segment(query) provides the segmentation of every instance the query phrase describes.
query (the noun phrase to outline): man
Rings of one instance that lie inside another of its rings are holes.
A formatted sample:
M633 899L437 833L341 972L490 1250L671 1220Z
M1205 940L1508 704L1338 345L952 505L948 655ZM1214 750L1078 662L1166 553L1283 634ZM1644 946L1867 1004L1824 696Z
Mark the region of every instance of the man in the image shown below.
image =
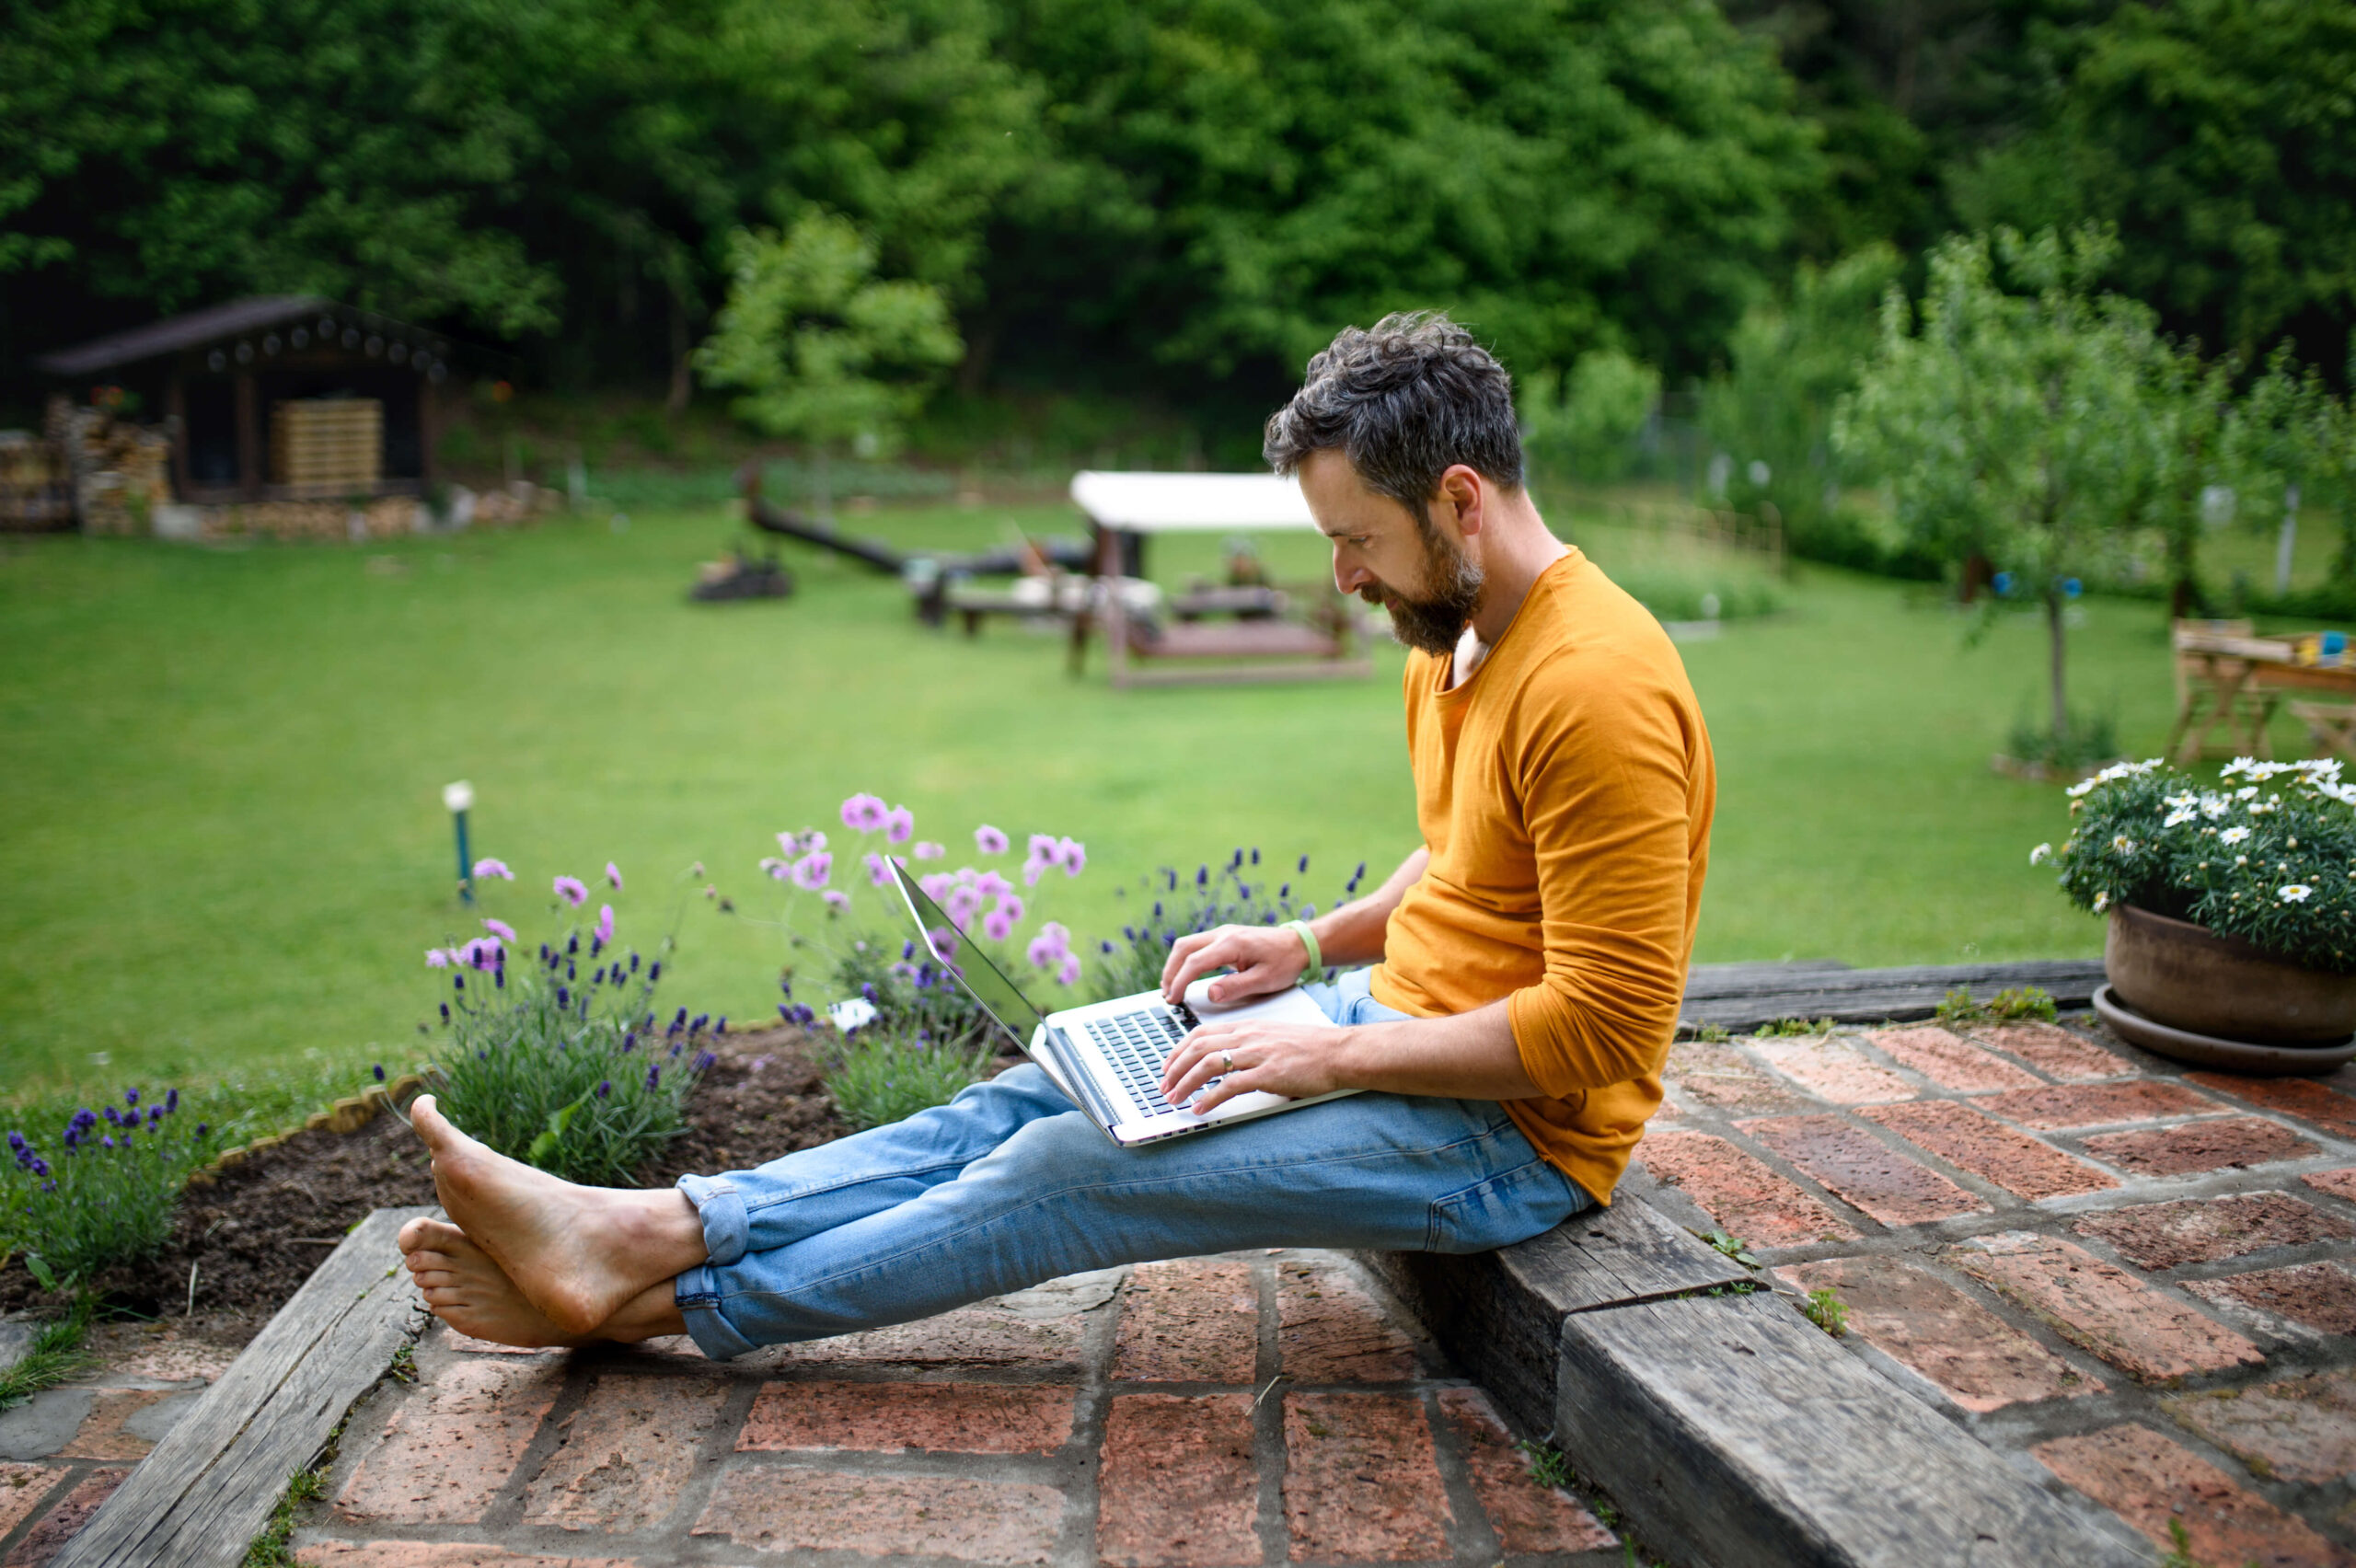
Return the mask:
M1525 490L1509 377L1467 332L1439 316L1398 316L1339 335L1267 428L1267 460L1298 478L1334 553L1336 585L1385 606L1410 654L1403 684L1422 847L1375 893L1299 929L1226 927L1179 940L1163 974L1170 998L1207 974L1218 1001L1282 989L1320 962L1375 965L1312 988L1331 1025L1226 1025L1195 1031L1168 1063L1164 1093L1204 1108L1252 1089L1301 1097L1345 1088L1365 1092L1185 1138L1119 1149L1028 1064L962 1092L951 1105L745 1171L643 1192L574 1187L494 1154L452 1127L426 1098L413 1108L450 1221L411 1221L400 1243L433 1311L467 1333L524 1345L687 1333L711 1356L912 1320L1075 1271L1266 1244L1477 1251L1525 1239L1609 1196L1661 1094L1658 1074L1676 1022L1705 866L1715 777L1705 729L1677 655L1654 618L1548 530Z

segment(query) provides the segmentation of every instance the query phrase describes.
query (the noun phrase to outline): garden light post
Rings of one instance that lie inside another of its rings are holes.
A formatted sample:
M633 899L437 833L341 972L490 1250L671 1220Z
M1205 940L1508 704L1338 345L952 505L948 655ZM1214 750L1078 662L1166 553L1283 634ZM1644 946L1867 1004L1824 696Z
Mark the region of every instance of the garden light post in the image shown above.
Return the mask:
M473 801L473 790L469 781L460 780L446 785L443 791L444 803L453 815L458 870L458 889L463 902L472 904L470 868L468 840L467 814Z

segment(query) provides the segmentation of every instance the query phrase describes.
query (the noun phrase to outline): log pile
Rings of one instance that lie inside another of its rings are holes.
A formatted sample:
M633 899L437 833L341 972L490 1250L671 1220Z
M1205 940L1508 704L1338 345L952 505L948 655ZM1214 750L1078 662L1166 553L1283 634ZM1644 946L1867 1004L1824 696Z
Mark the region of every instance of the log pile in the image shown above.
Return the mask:
M0 431L0 531L47 531L71 528L74 517L72 493L65 467L55 445L28 431Z
M61 454L70 487L74 513L85 533L98 535L146 536L155 509L172 501L169 478L170 439L160 430L143 427L98 408L74 405L64 397L51 399L46 420L49 443Z

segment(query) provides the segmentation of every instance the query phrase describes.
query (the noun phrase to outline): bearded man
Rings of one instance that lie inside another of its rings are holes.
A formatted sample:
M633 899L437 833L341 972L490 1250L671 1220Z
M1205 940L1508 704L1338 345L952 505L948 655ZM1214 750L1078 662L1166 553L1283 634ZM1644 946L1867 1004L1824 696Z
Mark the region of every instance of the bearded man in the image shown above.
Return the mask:
M1311 990L1329 1024L1215 1024L1191 1033L1167 1063L1163 1093L1202 1111L1245 1091L1348 1096L1177 1139L1120 1148L1031 1064L964 1090L947 1106L761 1166L650 1193L577 1187L504 1159L462 1135L424 1098L413 1108L449 1221L411 1221L399 1241L431 1308L462 1332L509 1343L549 1344L687 1332L711 1356L909 1320L1080 1270L1265 1245L1477 1251L1528 1239L1610 1197L1661 1090L1697 918L1715 788L1708 738L1679 657L1655 618L1547 528L1527 490L1508 375L1465 330L1439 315L1411 315L1345 331L1309 363L1304 386L1267 422L1266 459L1299 482L1334 555L1336 586L1385 607L1409 653L1403 685L1421 845L1375 893L1299 928L1222 927L1175 942L1162 981L1172 1003L1202 975L1220 1003L1284 989L1322 963L1369 965Z

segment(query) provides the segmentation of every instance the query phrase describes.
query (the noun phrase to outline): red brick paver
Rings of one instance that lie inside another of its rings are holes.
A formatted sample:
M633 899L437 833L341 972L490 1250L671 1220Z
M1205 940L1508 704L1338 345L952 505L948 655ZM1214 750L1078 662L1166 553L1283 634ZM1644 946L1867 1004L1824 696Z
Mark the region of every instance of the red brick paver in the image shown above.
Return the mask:
M2293 1517L2174 1442L2142 1426L2120 1425L2083 1436L2062 1437L2035 1446L2031 1452L2065 1482L2117 1512L2165 1551L2171 1548L2170 1521L2184 1528L2192 1558L2200 1563L2239 1565L2254 1561L2274 1568L2350 1568L2350 1555Z
M2130 1123L2158 1118L2224 1112L2228 1108L2171 1082L2146 1079L2019 1090L1993 1095L1979 1102L1983 1108L2030 1127L2051 1130Z
M1286 1262L1278 1273L1279 1350L1285 1374L1297 1383L1385 1381L1414 1378L1418 1370L1414 1342L1350 1274L1325 1262Z
M2180 1423L2240 1458L2260 1475L2318 1484L2334 1482L2356 1472L2356 1371L2342 1369L2328 1373L2312 1373L2245 1389L2227 1389L2181 1396L2162 1403Z
M514 1470L561 1387L561 1371L554 1358L512 1359L482 1357L460 1362L423 1389L423 1399L396 1412L379 1446L363 1460L337 1501L338 1511L352 1520L464 1524L479 1519Z
M2235 1302L2324 1334L2356 1335L2356 1277L2343 1265L2334 1262L2315 1263L2190 1283L2187 1288L2205 1298L2222 1303Z
M1892 1258L1849 1258L1784 1266L1779 1272L1806 1290L1831 1289L1847 1309L1849 1329L1934 1383L1961 1408L1982 1413L2015 1403L2104 1391L2103 1383L2072 1369L2067 1363L1936 1275Z
M2067 1241L2020 1230L1977 1238L1949 1249L1946 1255L1955 1265L2010 1297L2068 1339L2145 1381L2156 1381L2263 1362L2256 1345Z
M1613 1536L1581 1504L1561 1490L1539 1486L1530 1473L1529 1458L1519 1448L1485 1395L1474 1389L1449 1389L1439 1393L1439 1402L1466 1462L1475 1492L1486 1510L1502 1551L1510 1555L1576 1551L1606 1548L1615 1544Z
M151 1405L171 1396L171 1390L145 1389L107 1389L97 1391L91 1411L69 1443L56 1452L58 1458L133 1460L144 1458L153 1446L151 1441L123 1430L124 1423Z
M736 1445L740 1450L922 1450L999 1454L1054 1452L1070 1439L1075 1389L1070 1386L1008 1386L985 1384L817 1381L770 1383L758 1395Z
M1098 1554L1115 1568L1239 1568L1260 1563L1263 1551L1255 1529L1259 1487L1253 1461L1252 1396L1241 1394L1187 1396L1146 1393L1119 1395L1111 1401L1099 1470Z
M1854 1239L1859 1233L1823 1204L1747 1152L1721 1138L1700 1133L1677 1132L1645 1136L1638 1152L1646 1169L1657 1180L1680 1187L1727 1233L1764 1247L1784 1247L1810 1242Z
M2117 1179L1986 1115L1971 1106L1953 1101L1926 1101L1865 1109L1863 1113L1957 1167L1971 1172L2015 1194L2031 1201L2117 1187Z
M111 1467L91 1470L28 1532L8 1553L4 1568L44 1568L66 1542L85 1526L130 1473L130 1469Z
M946 1557L971 1562L1016 1564L1047 1562L1065 1509L1062 1493L1048 1485L933 1476L872 1476L763 1466L730 1469L690 1531L697 1538L717 1537L763 1552L849 1551L871 1556L895 1554Z
M1811 1115L1747 1121L1738 1124L1832 1193L1884 1225L1898 1227L1989 1210L1989 1205L1940 1175L1888 1147L1869 1134L1837 1115Z
M2316 1154L2317 1146L2274 1122L2246 1117L2190 1123L2160 1129L2097 1135L2085 1139L2086 1152L2109 1164L2141 1174L2161 1176L2253 1166Z
M59 1481L70 1472L66 1466L8 1462L0 1462L0 1538L4 1538L44 1502Z
M1759 1067L1731 1043L1689 1041L1671 1045L1667 1071L1685 1099L1729 1113L1750 1115L1774 1114L1813 1108L1813 1101Z
M2303 1119L2341 1137L2356 1137L2356 1100L2304 1078L2256 1078L2209 1072L2188 1073L2188 1080L2231 1095L2251 1105Z
M1365 1393L1296 1394L1287 1398L1285 1505L1293 1562L1403 1562L1447 1558L1450 1516L1420 1396Z
M1883 1053L1944 1088L1969 1092L2039 1087L2038 1078L1998 1055L1961 1039L1936 1025L1868 1032L1865 1038Z
M2126 1076L2136 1070L2130 1062L2067 1030L2043 1022L2028 1021L1994 1026L1976 1032L1985 1042L2015 1056L2050 1077L2068 1082L2085 1082Z
M407 1541L357 1542L321 1541L299 1549L294 1561L307 1568L643 1568L641 1564L623 1559L518 1552L487 1543L425 1543Z
M1762 1038L1753 1042L1753 1048L1767 1064L1824 1101L1845 1105L1893 1101L1911 1098L1917 1092L1904 1078L1875 1063L1853 1043L1840 1038Z
M639 1529L660 1520L675 1508L731 1389L722 1381L618 1372L598 1375L585 1401L560 1425L561 1446L532 1482L525 1493L525 1522L577 1530L624 1531Z
M2203 1201L2189 1200L2121 1208L2085 1216L2073 1226L2078 1235L2101 1238L2142 1267L2151 1271L2243 1255L2269 1248L2356 1236L2356 1227L2326 1215L2308 1205L2277 1192L2261 1192Z
M2304 1183L2316 1191L2356 1203L2356 1167L2306 1174L2302 1179Z
M1197 1259L1146 1263L1135 1268L1128 1283L1113 1376L1123 1380L1244 1383L1253 1378L1257 1354L1258 1297L1248 1264L1237 1260Z

